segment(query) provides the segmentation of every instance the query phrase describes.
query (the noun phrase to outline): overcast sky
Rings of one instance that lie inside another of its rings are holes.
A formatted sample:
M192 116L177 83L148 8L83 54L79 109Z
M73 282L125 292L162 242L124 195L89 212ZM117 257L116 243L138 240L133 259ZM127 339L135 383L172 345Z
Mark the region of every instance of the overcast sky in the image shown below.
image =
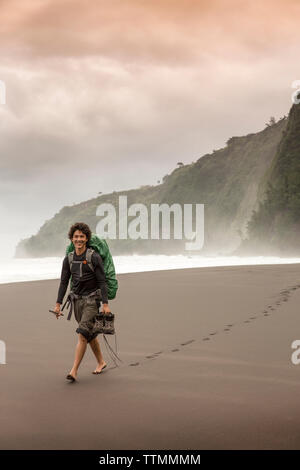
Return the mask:
M14 244L21 238L36 233L45 220L51 218L62 206L94 197L99 193L138 187L145 184L154 184L173 169L178 161L190 163L206 153L224 146L229 137L262 130L272 114L277 119L288 113L291 106L292 82L299 78L300 0L268 0L252 1L216 0L0 0L0 79L6 83L6 105L0 105L0 185L1 235L12 253Z

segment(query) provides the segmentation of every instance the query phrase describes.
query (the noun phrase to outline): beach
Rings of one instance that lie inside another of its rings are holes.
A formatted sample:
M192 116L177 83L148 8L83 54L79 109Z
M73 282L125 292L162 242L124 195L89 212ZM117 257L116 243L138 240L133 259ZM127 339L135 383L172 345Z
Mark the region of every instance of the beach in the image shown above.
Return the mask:
M47 311L55 306L59 279L1 284L0 340L6 343L6 364L0 364L0 449L276 449L300 449L300 366L292 363L292 342L300 338L299 315L300 293L299 264L208 267L118 274L119 290L116 299L110 302L111 311L116 315L117 353L123 362L113 363L100 335L101 348L108 366L100 375L92 375L96 362L89 346L81 364L77 383L70 383L64 378L72 366L77 339L75 318L68 322L65 316L58 319ZM107 337L110 344L115 350L115 337Z

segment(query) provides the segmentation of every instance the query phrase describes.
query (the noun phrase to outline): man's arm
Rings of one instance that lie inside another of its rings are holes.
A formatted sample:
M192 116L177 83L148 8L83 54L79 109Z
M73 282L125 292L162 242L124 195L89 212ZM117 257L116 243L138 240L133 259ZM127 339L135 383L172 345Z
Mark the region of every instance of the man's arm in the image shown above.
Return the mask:
M108 304L108 298L106 282L105 274L103 264L102 258L101 257L98 253L94 252L92 256L94 268L95 276L96 274L97 284L97 288L101 288L102 299L102 303L104 304Z
M60 284L58 291L57 302L55 303L59 304L62 304L68 285L71 274L68 258L67 256L66 256L63 261Z

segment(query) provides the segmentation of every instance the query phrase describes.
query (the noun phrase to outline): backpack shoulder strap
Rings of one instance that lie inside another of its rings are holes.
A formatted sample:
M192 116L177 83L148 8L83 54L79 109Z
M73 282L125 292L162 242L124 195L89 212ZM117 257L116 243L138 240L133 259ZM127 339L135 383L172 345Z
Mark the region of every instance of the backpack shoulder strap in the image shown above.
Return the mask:
M73 262L74 256L74 251L73 251L69 253L68 254L68 258L70 269L71 271Z
M94 271L94 267L92 261L92 255L94 252L95 251L91 248L88 248L86 252L86 260L89 267L92 271Z

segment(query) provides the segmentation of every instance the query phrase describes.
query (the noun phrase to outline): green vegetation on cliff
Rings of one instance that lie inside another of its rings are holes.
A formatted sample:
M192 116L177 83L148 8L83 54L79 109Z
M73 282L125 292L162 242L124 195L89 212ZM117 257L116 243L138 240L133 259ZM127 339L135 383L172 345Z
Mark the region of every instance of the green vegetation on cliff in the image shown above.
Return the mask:
M252 212L252 216L248 223L248 230L247 237L240 247L240 252L250 252L275 254L296 255L300 253L300 139L300 105L293 104L289 114L287 126L272 163L263 180L264 196L260 201L257 209Z

